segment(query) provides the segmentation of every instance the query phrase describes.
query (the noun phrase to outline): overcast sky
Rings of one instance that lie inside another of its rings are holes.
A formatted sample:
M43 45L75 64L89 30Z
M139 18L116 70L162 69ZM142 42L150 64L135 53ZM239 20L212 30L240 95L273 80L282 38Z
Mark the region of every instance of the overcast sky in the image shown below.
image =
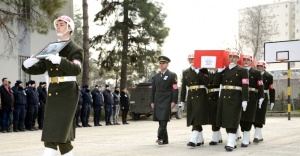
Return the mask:
M167 17L165 21L166 26L170 28L169 36L167 37L163 47L164 55L168 56L171 60L169 67L170 70L175 72L179 75L181 75L182 70L188 67L187 55L194 52L194 50L217 49L224 49L230 47L235 47L235 38L237 34L238 24L238 10L246 7L270 3L272 3L276 0L155 0L162 3L163 3L163 12L167 14ZM94 14L101 8L100 1L94 0L88 0L89 10L89 17L91 22L94 18ZM90 21L90 38L93 34L95 28ZM80 7L82 6L79 0L75 0L74 4Z

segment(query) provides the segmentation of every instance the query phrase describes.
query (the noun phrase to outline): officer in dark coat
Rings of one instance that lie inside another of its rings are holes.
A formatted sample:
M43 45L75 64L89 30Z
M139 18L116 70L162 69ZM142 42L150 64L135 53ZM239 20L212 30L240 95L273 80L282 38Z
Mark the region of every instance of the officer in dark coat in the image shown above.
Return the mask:
M35 58L30 58L24 61L22 68L26 73L36 75L43 74L47 71L49 75L49 80L50 82L48 90L47 104L45 110L45 117L42 135L42 141L44 141L45 148L44 155L56 155L56 151L58 146L62 155L72 155L73 146L71 144L75 137L75 125L74 118L79 96L79 90L76 81L76 76L81 73L81 63L83 59L83 50L70 39L72 32L75 31L75 26L73 20L67 16L61 16L54 20L54 25L59 41L68 41L67 45L56 55L51 54L44 59L39 60Z
M11 118L12 114L14 100L13 99L13 94L11 89L8 84L8 79L6 78L2 78L2 84L0 88L1 102L1 111L2 109L1 123L2 133L11 132L10 125Z
M45 107L47 99L47 93L46 86L47 88L46 82L42 82L40 85L41 87L38 91L39 95L39 99L40 103L38 110L38 123L39 127L38 127L41 131L43 128L44 119Z
M113 98L113 94L111 93L111 89L109 85L105 85L105 90L103 92L104 103L105 115L106 126L110 125L114 125L111 123L111 119L110 119L112 114L112 110Z
M258 61L256 66L259 71L261 71L262 77L263 77L264 91L264 99L262 103L262 104L257 107L254 125L255 129L254 138L253 142L258 143L261 141L263 141L262 132L261 132L266 120L266 113L268 104L270 101L270 110L272 110L274 106L275 98L275 91L273 83L273 76L265 70L266 68L266 62L262 60ZM269 94L268 96L268 92L269 90Z
M153 120L159 122L158 135L157 134L158 140L155 142L160 145L164 144L168 144L167 124L170 119L170 113L172 108L174 108L178 100L178 94L177 77L176 73L171 72L167 69L169 64L170 60L167 56L161 56L157 59L159 60L160 72L156 74L153 78L152 87L151 102L151 106L154 110L153 115Z
M230 62L229 67L223 68L218 69L218 71L214 79L214 84L218 85L222 83L222 88L220 96L218 101L217 120L216 126L226 128L226 132L228 133L228 141L225 147L226 151L232 151L236 146L236 133L240 122L242 107L244 112L247 107L248 95L249 91L248 90L249 81L248 74L248 70L243 68L236 64L240 57L240 52L229 52L229 60Z
M129 105L130 107L129 102L129 97L126 87L123 87L121 92L120 95L120 102L122 113L122 123L125 124L130 124L127 121L127 115L130 108Z
M252 125L255 120L255 116L257 108L257 103L258 101L260 106L261 105L264 99L263 81L262 80L261 72L251 67L253 56L249 54L244 54L243 60L244 68L246 68L249 72L249 99L246 111L242 111L241 120L240 122L241 130L243 133L243 137L241 147L247 147L250 143L250 133Z
M202 69L195 68L193 64L194 62L194 54L190 54L188 57L188 60L191 66L182 73L181 98L181 100L182 104L185 100L187 91L187 86L188 88L187 105L187 126L193 126L192 129L192 134L187 146L195 147L196 145L200 146L204 141L202 131L203 130L202 125L205 125L209 123L209 106L207 100L207 95L206 86L208 83L209 78L208 75L208 70L204 68Z
M39 129L35 127L36 120L38 116L39 98L38 92L37 92L36 88L36 84L34 80L30 80L29 82L30 86L26 88L27 102L27 112L28 118L26 118L27 120L28 130L31 131L37 130Z
M211 68L209 75L209 80L207 88L208 93L207 97L208 96L209 114L209 122L212 126L212 130L213 132L211 142L210 141L209 145L217 145L218 143L222 143L222 138L221 134L220 127L216 126L217 109L219 96L220 86L213 83L214 78L216 74L216 71L212 69Z
M82 90L81 91L83 99L83 102L81 112L81 116L82 126L85 127L91 127L90 123L89 125L89 120L90 112L92 101L92 96L88 85L84 85Z
M24 126L25 118L25 112L26 114L25 108L27 104L27 98L25 90L24 90L22 81L18 80L17 79L15 86L14 96L15 102L13 117L13 128L14 132L22 131L23 133L25 130Z
M103 99L101 91L100 93L101 86L99 85L95 85L95 87L92 92L91 94L92 94L93 101L94 117L94 126L103 126L100 123L101 113L101 109L103 105Z

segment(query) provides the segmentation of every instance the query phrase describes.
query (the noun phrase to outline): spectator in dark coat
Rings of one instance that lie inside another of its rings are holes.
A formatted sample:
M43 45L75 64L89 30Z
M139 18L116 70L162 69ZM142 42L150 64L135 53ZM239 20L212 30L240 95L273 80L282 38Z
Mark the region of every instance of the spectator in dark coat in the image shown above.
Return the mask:
M40 104L38 110L38 122L39 128L41 131L43 127L44 119L45 108L47 97L47 89L46 91L47 87L46 82L42 82L40 85L41 87L42 88L38 89L39 97Z
M103 93L104 101L105 117L107 127L109 125L114 125L111 122L110 118L112 114L112 108L113 100L113 96L111 92L111 89L109 85L106 85L105 88L106 88Z
M25 90L23 87L23 85L22 81L18 80L17 80L14 87L14 93L13 91L14 96L15 104L14 102L13 120L13 131L16 132L22 131L23 133L25 130L24 126L25 116L25 108L27 104L27 99L26 95Z
M84 85L82 91L81 90L83 97L83 101L81 115L82 126L85 127L91 127L91 125L89 125L90 107L91 109L92 100L92 96L88 85Z
M2 110L2 114L1 118L2 122L1 120L2 133L11 132L10 126L11 116L12 118L13 100L13 95L12 91L9 86L7 78L2 78L2 84L0 88L1 100L1 104L2 104L0 109Z
M103 105L103 99L101 91L100 93L101 86L99 85L95 85L95 87L92 92L93 103L94 115L94 126L103 126L100 123L101 113L101 109Z
M125 87L123 88L122 89L122 90L120 94L120 99L122 114L122 123L125 124L130 124L127 121L127 115L130 108L129 103L129 97L126 87Z
M26 123L27 121L28 130L32 131L37 130L39 129L35 127L34 128L38 114L39 98L38 93L36 89L36 84L34 80L30 80L29 82L29 86L26 90L27 98L27 105L28 103L27 110L27 115L28 117Z

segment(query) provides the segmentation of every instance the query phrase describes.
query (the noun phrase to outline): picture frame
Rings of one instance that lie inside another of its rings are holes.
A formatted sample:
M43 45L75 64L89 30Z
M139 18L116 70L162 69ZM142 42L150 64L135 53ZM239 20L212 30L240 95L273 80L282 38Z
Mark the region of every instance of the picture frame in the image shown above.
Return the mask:
M39 59L43 59L52 54L54 55L60 52L70 41L71 40L66 40L68 41L64 41L52 42L48 44L47 45L46 47L41 50L41 51L36 54L35 55L34 57Z

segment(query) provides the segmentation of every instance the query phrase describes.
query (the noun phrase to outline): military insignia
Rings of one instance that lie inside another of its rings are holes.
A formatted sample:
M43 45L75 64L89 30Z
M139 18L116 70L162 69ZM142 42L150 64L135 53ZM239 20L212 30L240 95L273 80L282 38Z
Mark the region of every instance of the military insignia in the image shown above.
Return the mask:
M258 80L257 82L257 86L262 86L263 85L263 81L262 80Z
M270 84L269 87L269 89L274 89L274 85L272 84Z
M72 61L72 62L79 66L81 69L81 62L75 59L73 60Z
M242 84L244 85L245 84L249 84L249 79L245 78L246 79L242 79Z
M168 76L166 76L162 79L167 80Z
M178 85L176 84L171 85L173 86L173 90L174 90L178 89Z

